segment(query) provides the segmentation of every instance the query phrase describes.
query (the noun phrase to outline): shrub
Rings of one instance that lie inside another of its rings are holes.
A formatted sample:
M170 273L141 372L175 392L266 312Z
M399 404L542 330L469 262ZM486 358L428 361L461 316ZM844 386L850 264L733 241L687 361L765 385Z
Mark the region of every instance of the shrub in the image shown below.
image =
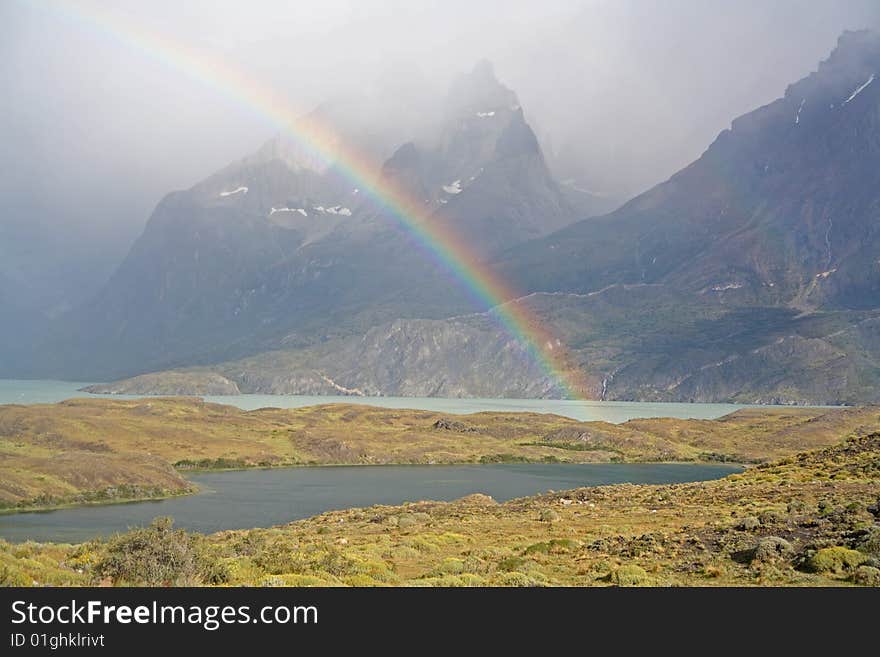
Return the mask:
M402 560L406 560L418 558L420 555L419 551L412 547L404 545L393 547L388 555L393 560L397 561Z
M550 552L550 544L547 542L541 542L530 545L524 549L524 555L537 554L545 554Z
M414 536L409 543L411 547L420 552L425 553L435 552L439 549L438 545L423 536Z
M437 566L437 571L442 574L452 574L456 575L465 572L465 564L463 560L458 558L446 558Z
M458 575L446 575L439 577L429 577L422 579L419 583L424 586L439 587L480 587L486 585L486 580L477 575L466 573Z
M601 575L605 575L606 578L610 577L610 574L613 570L612 566L608 561L604 560L599 561L595 562L591 565L591 570Z
M868 555L873 556L880 557L880 529L875 528L869 531L867 535L862 538L857 547L862 552Z
M99 558L100 550L100 542L94 540L75 546L70 551L65 561L67 566L75 570L82 571L91 569Z
M262 534L255 531L251 531L232 539L232 548L235 554L243 556L253 556L263 551L266 547L266 537Z
M300 572L307 568L307 561L304 555L296 550L294 545L290 545L282 539L277 538L268 543L263 544L253 557L254 564L269 574L278 574Z
M500 573L494 578L493 582L499 586L512 587L532 587L540 585L538 581L523 573L517 572L503 572L505 573Z
M761 525L760 521L755 517L751 516L743 519L736 525L737 529L745 531L751 531L757 529Z
M200 543L202 539L183 530L174 530L172 518L155 518L149 527L136 529L113 537L108 541L104 553L93 567L98 577L108 577L115 583L155 586L159 585L201 583L221 583L229 576L220 562L210 560L205 554Z
M863 565L856 568L851 577L851 581L856 584L864 586L880 587L880 569L869 566Z
M503 559L498 563L497 570L504 572L513 572L521 569L529 562L525 558L518 556L512 556Z
M411 513L404 513L397 516L397 521L396 526L402 529L429 523L432 519L428 513L422 512L415 512Z
M751 561L761 563L773 561L784 558L790 555L792 551L792 545L787 541L779 537L772 536L760 539L754 549Z
M758 520L761 525L770 525L774 524L783 520L784 518L779 512L771 510L770 510L759 513Z
M631 587L646 586L650 584L650 579L646 571L642 568L636 565L623 565L614 570L610 575L610 581L617 586L624 587Z
M818 573L839 573L854 569L867 560L867 556L860 552L843 547L837 546L820 549L806 560L806 567L808 571Z
M346 577L343 581L347 585L353 587L373 587L380 586L383 584L364 573L360 573Z
M281 586L302 587L338 586L338 582L328 576L324 578L314 575L308 575L290 574L279 578L282 582Z
M551 539L550 542L551 552L567 552L571 550L576 549L582 546L582 544L579 540L565 538Z
M561 516L553 509L543 509L540 513L540 520L543 522L557 522L561 520Z
M0 586L5 587L19 587L26 586L30 584L25 574L18 569L6 564L0 564Z

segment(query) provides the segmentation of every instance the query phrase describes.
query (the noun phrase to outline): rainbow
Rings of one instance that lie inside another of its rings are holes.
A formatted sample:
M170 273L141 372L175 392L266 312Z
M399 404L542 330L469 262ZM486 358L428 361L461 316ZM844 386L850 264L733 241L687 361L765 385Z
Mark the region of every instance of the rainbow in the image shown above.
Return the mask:
M448 226L432 220L432 214L421 202L392 181L376 175L376 167L367 156L340 142L332 128L313 115L293 110L289 101L258 82L230 62L206 56L183 44L150 31L122 16L97 8L83 8L71 0L56 2L30 0L30 4L53 12L102 34L212 89L272 123L281 131L323 161L334 163L337 169L415 239L426 252L450 272L475 298L486 306L504 329L561 389L566 398L582 399L589 388L587 381L564 345L524 303L515 301L520 295L485 265L472 249Z

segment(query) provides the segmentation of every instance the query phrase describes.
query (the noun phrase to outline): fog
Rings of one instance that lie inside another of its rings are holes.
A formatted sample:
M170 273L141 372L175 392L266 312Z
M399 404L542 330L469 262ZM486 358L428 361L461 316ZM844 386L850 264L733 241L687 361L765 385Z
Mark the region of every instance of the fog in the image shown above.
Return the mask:
M218 61L231 61L284 97L295 111L306 112L330 98L366 95L374 101L359 107L382 116L386 106L406 106L415 126L418 113L430 111L454 76L487 57L501 80L516 91L557 175L622 200L658 183L695 158L734 117L781 95L788 84L815 69L844 29L880 28L880 4L875 0L578 0L521 1L403 0L194 1L6 0L0 6L0 281L22 291L41 311L56 313L94 291L123 256L163 193L189 186L224 165L253 151L278 128L235 98L194 78L96 25L89 17L108 13Z

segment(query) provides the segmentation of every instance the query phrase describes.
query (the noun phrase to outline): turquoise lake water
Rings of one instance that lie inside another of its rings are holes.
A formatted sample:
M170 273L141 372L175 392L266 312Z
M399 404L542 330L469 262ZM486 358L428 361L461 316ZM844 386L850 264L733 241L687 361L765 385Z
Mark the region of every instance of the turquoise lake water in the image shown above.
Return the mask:
M477 398L455 399L439 398L272 395L246 394L225 396L205 396L208 401L232 405L248 410L264 407L292 408L337 402L372 405L389 408L419 409L454 414L464 414L484 411L553 413L583 421L600 420L616 423L638 418L665 417L704 419L714 419L744 407L736 404L671 403L524 399L481 399ZM0 380L0 404L21 404L52 403L78 397L140 398L124 395L92 395L77 390L90 384L86 382Z

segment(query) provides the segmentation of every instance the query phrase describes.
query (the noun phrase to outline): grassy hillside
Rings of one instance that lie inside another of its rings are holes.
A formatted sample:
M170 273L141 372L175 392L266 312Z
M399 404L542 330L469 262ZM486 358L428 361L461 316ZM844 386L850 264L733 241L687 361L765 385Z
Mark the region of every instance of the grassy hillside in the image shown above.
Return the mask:
M600 422L580 422L554 415L527 413L480 413L463 416L446 416L433 412L338 404L284 410L270 408L248 411L189 398L158 398L146 400L77 399L49 405L0 406L0 503L7 508L18 509L76 503L148 498L189 492L191 487L179 471L194 469L336 464L464 463L497 462L717 461L758 462L829 444L850 433L864 434L880 428L880 410L873 408L847 409L746 409L714 421L665 419L632 421L619 425Z
M14 545L0 541L0 583L36 585L133 584L147 585L176 584L363 586L575 585L579 586L736 585L784 586L880 585L880 433L851 438L832 447L801 453L712 482L654 486L620 485L550 493L500 504L479 494L451 503L426 502L336 511L275 528L223 532L205 537L175 530L165 521L111 538L75 546L26 543Z

